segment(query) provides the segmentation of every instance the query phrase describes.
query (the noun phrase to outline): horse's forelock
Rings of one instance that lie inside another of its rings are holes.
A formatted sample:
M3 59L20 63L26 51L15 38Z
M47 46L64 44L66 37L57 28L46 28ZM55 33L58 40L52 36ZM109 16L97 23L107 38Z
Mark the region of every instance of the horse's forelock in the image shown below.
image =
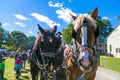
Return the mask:
M88 22L89 25L95 27L96 29L97 24L96 26L96 21L88 14L80 14L76 19L74 22L74 30L77 31L78 27L81 27L83 23L84 18L86 18Z

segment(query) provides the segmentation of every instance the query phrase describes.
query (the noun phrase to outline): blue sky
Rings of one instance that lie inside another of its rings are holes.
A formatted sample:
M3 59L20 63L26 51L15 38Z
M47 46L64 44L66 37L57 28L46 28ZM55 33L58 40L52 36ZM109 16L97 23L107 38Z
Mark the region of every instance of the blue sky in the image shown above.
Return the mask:
M102 17L104 19L109 19L113 27L116 27L120 22L120 21L117 20L117 17L120 16L120 0L0 0L0 22L2 23L2 27L6 30L11 32L11 31L15 30L24 32L27 36L36 36L38 31L37 23L38 25L38 23L45 29L51 28L55 25L58 25L57 31L61 31L65 28L66 28L69 23L71 22L71 18L69 14L70 13L74 14L72 15L77 15L90 12L95 8L98 7L99 12L98 15Z

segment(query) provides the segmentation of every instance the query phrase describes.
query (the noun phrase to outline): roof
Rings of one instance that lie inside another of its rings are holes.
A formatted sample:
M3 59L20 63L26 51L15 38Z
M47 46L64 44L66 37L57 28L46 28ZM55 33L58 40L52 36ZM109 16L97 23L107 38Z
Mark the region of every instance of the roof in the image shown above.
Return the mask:
M120 23L118 26L113 29L115 30L112 30L110 34L109 34L107 38L120 26Z

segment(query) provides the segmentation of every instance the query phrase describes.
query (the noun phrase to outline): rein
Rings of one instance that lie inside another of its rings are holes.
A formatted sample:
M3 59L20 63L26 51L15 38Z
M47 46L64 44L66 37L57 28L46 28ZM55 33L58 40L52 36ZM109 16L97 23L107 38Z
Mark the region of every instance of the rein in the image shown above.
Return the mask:
M92 51L93 46L89 45L81 45L77 47L77 51L80 51L78 50L82 51L86 50L90 52L91 53L93 53L93 49Z
M33 52L32 51L31 57L32 55L32 60L33 60L40 70L44 70L44 68L46 73L46 66L49 64L45 64L45 62L44 57L40 54L42 54L40 48L39 50L40 52L39 53L42 59L43 66L42 64L41 64L37 57L36 52L37 51ZM42 38L41 36L40 39L38 42L38 47L40 47L41 42Z

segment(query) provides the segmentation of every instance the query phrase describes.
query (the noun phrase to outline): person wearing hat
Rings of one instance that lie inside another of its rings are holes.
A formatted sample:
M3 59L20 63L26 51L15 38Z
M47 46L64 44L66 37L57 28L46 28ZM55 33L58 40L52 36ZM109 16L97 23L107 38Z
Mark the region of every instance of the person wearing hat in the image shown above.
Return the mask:
M59 41L59 47L62 43L61 36L62 34L63 33L59 32L56 34Z
M5 57L2 57L2 62L0 64L0 80L2 79L3 80L4 78L5 65L5 59L6 61Z

